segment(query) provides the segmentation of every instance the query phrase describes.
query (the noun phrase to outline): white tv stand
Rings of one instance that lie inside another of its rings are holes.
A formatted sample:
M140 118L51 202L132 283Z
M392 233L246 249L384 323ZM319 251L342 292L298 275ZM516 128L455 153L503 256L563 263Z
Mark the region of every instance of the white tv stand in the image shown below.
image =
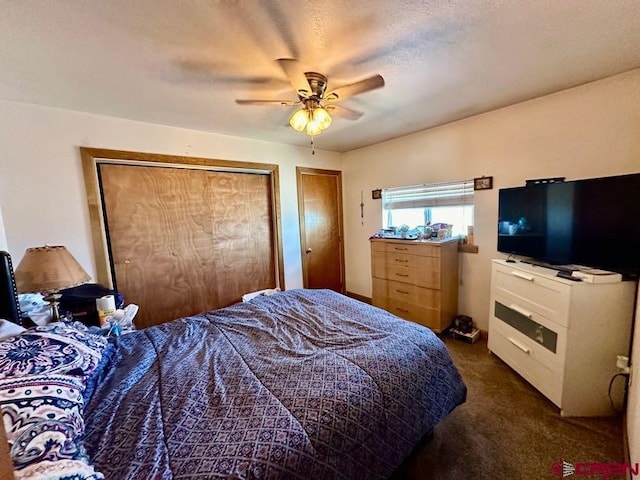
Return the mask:
M489 322L488 348L504 361L560 408L562 416L600 416L613 415L608 396L609 381L617 373L616 355L628 355L635 293L635 281L596 284L569 280L556 276L556 270L520 262L510 263L503 260L493 260Z

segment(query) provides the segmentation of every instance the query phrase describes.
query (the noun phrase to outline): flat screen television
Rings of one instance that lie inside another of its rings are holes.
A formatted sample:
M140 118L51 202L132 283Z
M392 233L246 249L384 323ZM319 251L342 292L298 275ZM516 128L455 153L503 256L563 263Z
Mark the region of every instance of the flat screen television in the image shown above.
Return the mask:
M522 256L550 265L580 265L637 276L640 272L640 174L634 174L552 183L543 183L520 187L499 189L498 250L504 253Z

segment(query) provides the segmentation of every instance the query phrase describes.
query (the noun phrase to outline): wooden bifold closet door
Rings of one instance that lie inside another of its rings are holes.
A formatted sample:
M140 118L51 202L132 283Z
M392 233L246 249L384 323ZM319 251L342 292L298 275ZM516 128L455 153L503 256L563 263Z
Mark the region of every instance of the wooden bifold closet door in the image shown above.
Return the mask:
M141 306L135 321L138 327L144 327L229 305L239 300L243 293L276 286L276 265L274 241L271 177L266 174L152 166L126 165L105 163L97 165L102 192L103 212L110 254L114 284L127 302Z

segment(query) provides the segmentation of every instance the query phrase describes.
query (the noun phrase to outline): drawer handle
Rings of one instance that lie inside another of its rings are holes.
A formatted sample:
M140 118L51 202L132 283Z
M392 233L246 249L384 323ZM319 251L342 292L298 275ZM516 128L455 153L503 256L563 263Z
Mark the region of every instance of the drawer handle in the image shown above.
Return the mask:
M394 260L397 262L404 263L408 263L409 261L410 260L406 260L395 258Z
M535 277L526 274L518 271L511 271L511 275L525 280L533 282Z
M407 295L411 292L403 290L396 289L396 292Z
M506 338L514 345L525 353L528 354L530 354L530 349L526 346L514 339L510 337Z
M408 251L408 248L404 247L405 248L395 247L394 246L394 250L401 251Z
M512 304L513 305L509 305L509 308L526 317L530 319L532 319L533 315L533 313L526 310L516 305Z
M396 276L405 277L409 277L409 275L407 274L395 273Z
M397 310L404 313L409 313L409 310L398 307L395 307L396 309Z

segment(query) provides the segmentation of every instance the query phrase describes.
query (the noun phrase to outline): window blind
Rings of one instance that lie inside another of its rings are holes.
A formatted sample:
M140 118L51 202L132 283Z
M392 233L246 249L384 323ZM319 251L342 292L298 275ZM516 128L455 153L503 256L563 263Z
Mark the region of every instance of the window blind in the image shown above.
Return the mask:
M382 203L384 209L424 208L442 206L456 206L473 205L474 191L474 184L473 180L463 180L465 181L448 182L408 186L389 188L382 190Z

